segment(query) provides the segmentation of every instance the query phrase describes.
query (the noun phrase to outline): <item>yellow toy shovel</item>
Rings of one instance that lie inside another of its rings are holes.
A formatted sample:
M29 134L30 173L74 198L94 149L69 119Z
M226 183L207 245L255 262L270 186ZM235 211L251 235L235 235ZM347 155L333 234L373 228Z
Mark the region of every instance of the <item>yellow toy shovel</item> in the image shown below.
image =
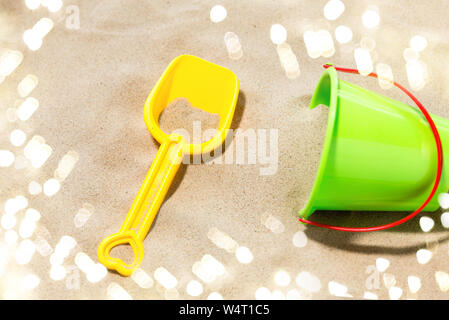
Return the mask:
M159 150L119 232L104 239L99 246L97 254L100 262L108 268L115 270L125 276L130 276L135 269L141 264L144 252L143 242L150 228L184 156L205 153L209 153L222 144L230 127L239 93L239 82L237 76L230 70L191 55L181 55L173 60L166 69L148 97L144 107L144 120L153 137L161 144ZM210 140L200 144L187 144L182 135L164 133L159 126L159 116L167 105L174 100L182 97L188 99L191 104L207 112L219 114L220 120L217 134ZM134 254L134 261L130 264L126 264L121 258L114 258L110 256L111 249L121 244L128 244L132 247Z

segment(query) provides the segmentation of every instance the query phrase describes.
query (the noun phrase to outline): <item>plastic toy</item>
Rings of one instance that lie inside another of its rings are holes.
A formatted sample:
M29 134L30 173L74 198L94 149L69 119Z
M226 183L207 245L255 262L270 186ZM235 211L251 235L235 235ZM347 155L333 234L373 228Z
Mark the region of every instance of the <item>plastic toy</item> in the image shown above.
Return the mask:
M314 186L307 204L300 212L300 221L335 230L350 231L376 231L395 226L410 219L421 211L434 211L440 208L435 194L449 190L449 171L442 169L449 166L448 156L443 160L443 151L449 151L449 120L428 113L415 97L399 84L393 83L412 98L422 112L408 105L354 85L338 78L336 70L351 73L358 73L355 69L336 68L325 64L325 69L316 88L310 104L311 109L321 104L329 106L329 116L327 130L320 163ZM306 220L315 210L350 211L409 211L418 209L405 218L387 225L363 228L348 228L324 225ZM374 72L369 76L378 77Z
M143 183L119 232L104 239L99 246L97 254L100 262L108 268L113 269L125 276L129 276L141 264L144 253L143 241L148 233L173 179L185 155L192 155L210 152L222 144L230 127L239 93L239 82L237 77L232 71L212 63L190 55L181 55L172 61L162 75L148 97L144 107L144 119L147 126L152 135L161 145L157 154ZM160 115L166 106L175 99L182 97L187 98L191 104L207 112L219 114L220 118L219 126L217 135L210 140L200 144L187 144L185 140L181 135L164 133L160 128L158 121ZM129 244L134 252L134 262L127 265L122 259L109 256L111 249L121 244Z

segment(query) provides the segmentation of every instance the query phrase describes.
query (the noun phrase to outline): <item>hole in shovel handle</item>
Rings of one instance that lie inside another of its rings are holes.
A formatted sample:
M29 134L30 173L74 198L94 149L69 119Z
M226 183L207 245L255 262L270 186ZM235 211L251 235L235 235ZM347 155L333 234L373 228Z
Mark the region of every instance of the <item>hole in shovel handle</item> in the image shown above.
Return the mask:
M133 271L139 267L142 261L144 250L143 244L137 238L136 232L133 230L128 230L128 231L116 233L104 239L99 246L97 254L100 262L109 269L115 270L119 273L124 276L130 276L133 272ZM111 257L110 253L112 249L120 245L125 245L123 244L130 245L134 253L134 261L130 264L125 263L122 259L118 258Z

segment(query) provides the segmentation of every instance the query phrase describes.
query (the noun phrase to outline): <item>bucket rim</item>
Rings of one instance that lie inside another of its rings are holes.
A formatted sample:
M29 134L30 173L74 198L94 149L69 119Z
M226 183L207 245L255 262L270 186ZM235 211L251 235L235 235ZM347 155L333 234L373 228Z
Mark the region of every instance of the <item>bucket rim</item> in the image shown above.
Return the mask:
M326 104L329 109L328 119L325 137L319 164L314 183L308 200L304 208L299 211L299 215L306 220L317 208L314 207L314 203L316 199L326 168L328 162L329 154L333 138L337 112L338 86L339 80L336 69L334 67L330 67L323 71L313 94L309 107L310 110L321 104L325 104L320 96L323 90L329 90L329 96L328 101Z

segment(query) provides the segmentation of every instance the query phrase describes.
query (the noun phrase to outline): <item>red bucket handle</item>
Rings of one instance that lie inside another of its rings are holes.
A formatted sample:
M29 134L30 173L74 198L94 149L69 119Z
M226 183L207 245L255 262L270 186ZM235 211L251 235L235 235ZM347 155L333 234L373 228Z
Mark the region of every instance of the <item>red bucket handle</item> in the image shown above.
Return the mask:
M441 178L443 162L443 156L441 140L437 129L431 117L427 111L414 95L397 82L392 83L410 97L418 107L426 119L432 131L435 140L437 152L437 171L435 181L432 189L428 197L418 209L404 218L388 224L370 227L362 227L356 228L336 226L323 224L311 221L301 218L298 220L304 223L327 229L350 232L364 232L384 230L400 225L408 221L420 213L431 200L437 190ZM336 67L330 64L324 64L324 68L334 67L338 71L348 73L359 74L359 70L355 69ZM379 76L375 73L370 73L368 76L377 78Z

